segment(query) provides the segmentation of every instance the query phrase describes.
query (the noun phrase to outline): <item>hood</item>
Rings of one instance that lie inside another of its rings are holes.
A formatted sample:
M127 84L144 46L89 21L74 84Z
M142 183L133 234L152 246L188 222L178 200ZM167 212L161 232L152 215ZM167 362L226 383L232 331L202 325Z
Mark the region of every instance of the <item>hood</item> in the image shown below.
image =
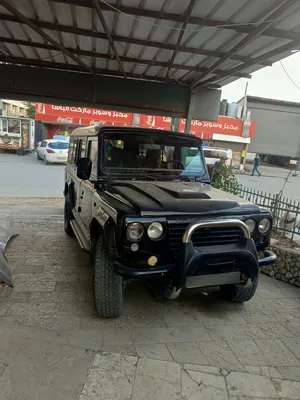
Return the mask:
M120 201L124 200L132 206L136 212L143 214L156 213L180 214L195 213L224 213L228 214L249 213L260 213L259 207L243 199L238 197L213 188L209 185L198 182L155 182L115 181L107 187L106 193L118 198Z

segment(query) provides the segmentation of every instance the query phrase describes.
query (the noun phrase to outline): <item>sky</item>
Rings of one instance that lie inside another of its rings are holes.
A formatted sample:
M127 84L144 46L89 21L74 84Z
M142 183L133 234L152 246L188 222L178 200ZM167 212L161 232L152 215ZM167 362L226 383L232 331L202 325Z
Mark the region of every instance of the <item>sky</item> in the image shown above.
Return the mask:
M244 96L246 82L248 82L248 89L247 94L249 95L288 101L300 102L300 91L289 79L279 62L277 62L271 67L266 67L252 74L252 79L245 79L243 78L222 87L222 99L226 99L230 102L236 102ZM288 73L298 86L300 87L300 51L282 60L284 66Z

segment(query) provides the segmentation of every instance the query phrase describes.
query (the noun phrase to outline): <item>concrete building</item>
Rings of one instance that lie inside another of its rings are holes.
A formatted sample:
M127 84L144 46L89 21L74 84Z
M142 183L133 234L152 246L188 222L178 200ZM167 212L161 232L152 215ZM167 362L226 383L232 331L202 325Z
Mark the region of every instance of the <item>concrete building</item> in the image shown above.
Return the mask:
M0 112L2 116L24 117L28 116L27 115L27 105L24 103L20 101L2 99L0 101Z
M251 112L251 120L256 122L256 133L249 145L249 152L257 152L264 155L267 161L284 166L288 164L290 159L296 158L300 158L300 103L276 100L251 96L247 96L247 110ZM241 105L244 104L244 98L237 102Z

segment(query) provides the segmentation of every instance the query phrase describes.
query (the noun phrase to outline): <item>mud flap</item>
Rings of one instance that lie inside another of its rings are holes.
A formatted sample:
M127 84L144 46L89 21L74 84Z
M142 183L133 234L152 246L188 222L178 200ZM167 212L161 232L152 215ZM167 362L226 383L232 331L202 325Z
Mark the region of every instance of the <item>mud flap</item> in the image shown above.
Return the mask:
M11 270L5 257L4 254L5 249L7 244L12 237L19 236L16 234L12 234L7 230L5 229L0 227L0 282L2 282L6 284L11 286L12 284L12 277Z

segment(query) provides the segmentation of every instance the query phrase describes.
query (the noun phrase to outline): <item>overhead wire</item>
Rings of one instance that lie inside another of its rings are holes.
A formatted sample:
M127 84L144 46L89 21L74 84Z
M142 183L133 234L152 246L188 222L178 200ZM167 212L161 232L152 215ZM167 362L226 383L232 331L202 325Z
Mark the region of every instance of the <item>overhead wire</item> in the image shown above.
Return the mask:
M279 62L282 68L289 79L296 88L300 90L300 86L295 82L286 69L281 60Z
M170 30L174 30L190 32L196 32L201 31L201 32L205 31L209 29L214 29L238 26L254 26L266 23L272 22L276 22L284 20L288 18L288 16L282 17L275 19L266 20L258 22L236 23L224 24L220 24L215 26L211 26L203 28L195 29L189 29L187 28L183 29L180 27L173 27L162 25L158 23L154 23L138 17L136 17L119 9L111 4L110 4L104 0L97 0L99 1L106 5L115 11L119 13L127 16L133 19L152 26L156 26L162 28Z

